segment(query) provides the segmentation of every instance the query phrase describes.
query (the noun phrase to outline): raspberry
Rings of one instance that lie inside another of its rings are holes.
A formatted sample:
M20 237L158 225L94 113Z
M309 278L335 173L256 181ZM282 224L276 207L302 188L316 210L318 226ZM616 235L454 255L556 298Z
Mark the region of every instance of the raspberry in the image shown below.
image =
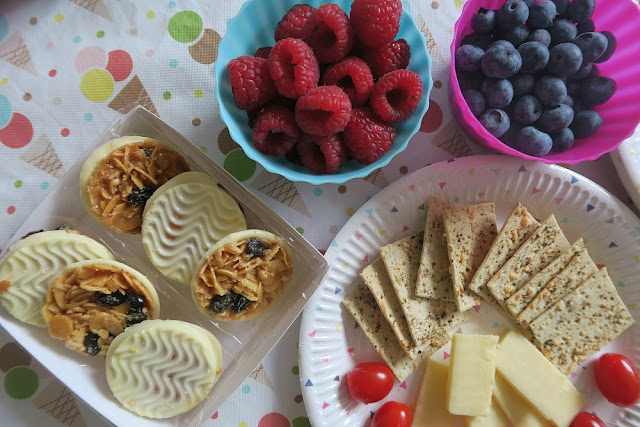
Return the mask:
M389 150L396 137L396 129L391 125L386 123L376 116L370 107L365 106L353 109L352 116L345 128L343 134L345 144L350 155L362 164L367 165L376 161L385 153Z
M362 60L356 57L348 57L329 67L325 72L322 78L323 85L336 85L342 88L348 96L353 106L360 106L366 104L374 85L372 73L366 63Z
M268 62L269 71L278 92L282 95L292 99L296 99L303 95L312 88L316 87L319 79L319 66L312 50L306 43L299 39L289 38L278 41L272 49Z
M296 124L293 111L281 105L275 104L269 104L258 115L255 121L252 134L252 138L255 146L258 150L264 154L278 156L283 156L292 149L295 145L297 138L300 134L300 130Z
M259 47L254 54L255 57L263 58L268 60L272 47Z
M311 90L298 99L295 108L295 119L302 131L310 134L324 136L330 135L341 131L350 119L352 105L349 98L343 90L336 86L321 86Z
M274 37L276 42L286 38L302 38L302 33L304 25L316 9L310 5L304 4L296 4L285 14L276 27Z
M309 44L313 50L317 58L320 63L331 63L336 62L345 57L349 52L353 43L353 30L348 16L338 5L331 3L327 3L322 5L313 13L304 26L302 39Z
M348 154L346 149L339 135L335 134L327 136L319 136L304 134L299 139L296 147L302 161L303 165L314 173L321 174L328 174L336 172L346 161Z
M381 77L386 73L400 69L406 69L409 63L411 55L410 51L410 47L404 39L399 39L388 44L379 49L367 49L362 53L362 57L369 66L375 80Z
M418 74L408 70L396 70L382 76L375 85L370 97L370 105L374 112L384 120L389 123L401 121L407 118L417 107L422 97L422 82Z
M350 14L351 22L355 33L362 43L373 48L380 48L394 40L398 32L400 21L402 14L402 5L401 0L354 0L352 5Z
M227 66L230 82L237 107L242 110L249 110L257 108L267 103L277 95L277 91L269 71L268 60L251 56L242 56L231 60Z

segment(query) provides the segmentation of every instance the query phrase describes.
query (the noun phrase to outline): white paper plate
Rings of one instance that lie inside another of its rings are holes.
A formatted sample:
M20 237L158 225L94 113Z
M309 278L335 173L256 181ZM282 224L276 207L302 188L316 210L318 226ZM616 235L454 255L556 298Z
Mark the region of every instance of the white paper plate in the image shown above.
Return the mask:
M611 153L611 157L614 165L623 184L630 195L636 206L640 209L640 126L633 135L622 143L617 150Z
M311 423L315 426L364 425L381 404L389 400L397 400L412 405L417 395L421 371L417 371L403 384L396 383L390 395L382 402L368 405L358 404L350 399L343 384L342 377L357 363L381 359L340 302L358 282L360 269L379 256L379 247L424 230L425 217L424 204L432 193L462 203L495 201L499 227L516 202L520 201L540 220L553 212L570 242L583 235L595 263L606 265L614 282L635 318L640 319L636 304L640 302L640 221L626 206L595 183L565 168L500 156L478 156L454 160L429 166L399 180L383 190L358 210L338 234L325 255L331 266L329 274L304 311L300 334L300 382ZM588 361L569 376L588 401L586 409L594 411L609 425L638 425L640 421L640 406L624 410L611 405L599 394ZM506 317L488 305L474 307L472 320L461 326L465 333L477 332L498 334L511 325ZM635 325L605 349L622 353L632 359L637 366L640 359L640 326ZM446 357L446 346L433 357Z

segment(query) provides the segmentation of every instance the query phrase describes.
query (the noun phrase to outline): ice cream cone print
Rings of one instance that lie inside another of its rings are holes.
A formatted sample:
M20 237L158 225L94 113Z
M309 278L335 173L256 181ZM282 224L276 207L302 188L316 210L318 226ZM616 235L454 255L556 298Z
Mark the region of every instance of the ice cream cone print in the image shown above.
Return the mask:
M19 33L15 32L0 43L0 58L19 68L36 75L35 69L33 65L29 51L27 47Z
M126 85L111 101L108 105L108 107L123 114L126 114L134 108L139 105L147 109L155 115L159 115L146 90L136 74Z
M437 134L433 140L433 144L455 157L461 157L473 154L457 124L452 120L447 125L443 126L442 130Z
M254 179L251 186L275 200L288 206L300 213L310 218L311 216L303 200L294 183L279 175L272 174L268 172L264 171Z
M368 182L381 188L386 187L389 183L386 177L381 169L376 169L363 179Z
M57 178L61 178L65 174L65 169L53 147L48 137L43 133L36 141L29 145L28 149L21 155L21 159L35 167Z
M102 0L70 0L75 4L88 10L100 16L109 21L112 21L112 19Z

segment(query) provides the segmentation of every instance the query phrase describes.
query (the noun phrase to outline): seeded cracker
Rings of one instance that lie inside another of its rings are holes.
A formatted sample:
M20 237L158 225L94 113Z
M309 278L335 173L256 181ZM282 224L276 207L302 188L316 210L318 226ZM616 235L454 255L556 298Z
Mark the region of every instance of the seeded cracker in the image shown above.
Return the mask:
M478 296L467 288L473 276L488 252L497 235L497 230L494 203L483 203L464 207L457 207L444 212L444 222L450 267L457 307L460 312L466 311L480 302Z
M455 304L451 302L420 298L415 295L415 284L419 265L419 261L423 240L423 232L413 236L403 239L380 248L380 253L383 260L394 290L400 302L401 307L408 324L409 330L416 346L429 345L435 339L447 328L454 327L470 319L470 313L457 313Z
M513 210L508 217L485 258L474 275L468 288L482 296L488 302L497 305L496 301L487 288L487 284L491 278L513 255L517 250L533 233L538 228L539 224L537 220L533 217L523 205L518 202Z
M369 290L373 295L376 300L377 304L391 327L398 340L400 345L412 358L416 357L418 348L414 344L413 340L411 336L406 318L405 318L399 301L395 293L382 259L378 258L361 271L360 276Z
M451 339L450 335L445 331L435 337L429 344L422 347L420 352L414 360L402 349L393 332L376 303L375 298L364 284L360 284L341 302L353 316L368 339L393 372L400 384L428 357L434 353Z
M583 239L579 238L571 247L569 251L563 253L550 264L537 274L524 286L509 298L506 302L506 307L513 316L517 318L520 313L531 303L536 296L547 284L547 283L561 272L578 252L585 247Z
M501 267L488 283L487 286L496 300L504 307L506 300L521 288L538 273L547 266L562 253L569 250L570 245L559 226L554 215L550 215L509 260L505 265Z
M446 252L446 238L444 232L443 214L445 210L452 208L456 205L449 201L432 195L429 200L425 228L425 241L422 250L415 292L417 296L455 302L453 290L453 285L449 271L449 261Z
M598 271L597 267L590 257L585 247L575 256L571 260L567 265L565 269L554 278L550 280L543 290L541 290L528 307L524 309L517 319L521 326L526 329L530 329L530 323L552 306L563 297L581 284L588 278Z
M602 268L580 286L567 295L534 321L531 325L531 330L543 353L565 375L572 371L593 354L601 349L634 324L634 320L619 296L609 276L606 268Z

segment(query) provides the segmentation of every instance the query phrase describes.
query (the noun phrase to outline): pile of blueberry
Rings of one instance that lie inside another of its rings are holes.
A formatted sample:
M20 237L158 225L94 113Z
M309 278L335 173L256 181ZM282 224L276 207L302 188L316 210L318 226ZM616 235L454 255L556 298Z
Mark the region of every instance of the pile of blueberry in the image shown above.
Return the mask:
M602 124L602 117L591 107L603 104L612 97L616 89L616 81L600 75L596 64L609 60L616 47L616 40L609 31L596 32L592 17L596 0L508 0L497 10L479 9L472 18L471 25L474 31L465 37L454 55L460 89L471 111L488 131L506 144L526 154L539 157L551 151L561 152L570 148L576 139L584 139L596 132Z

